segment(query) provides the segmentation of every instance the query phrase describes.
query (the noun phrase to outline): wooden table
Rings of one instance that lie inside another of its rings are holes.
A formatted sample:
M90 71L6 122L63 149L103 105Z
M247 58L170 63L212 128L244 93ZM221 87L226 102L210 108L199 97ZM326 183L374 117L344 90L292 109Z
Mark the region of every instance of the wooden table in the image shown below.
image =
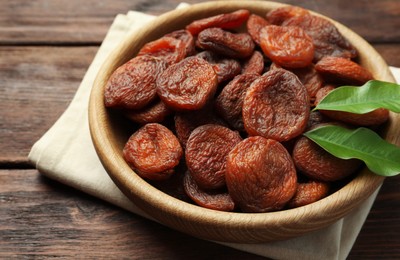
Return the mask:
M157 15L175 8L179 1L123 0L112 1L96 0L61 0L57 1L43 0L4 1L0 5L0 189L0 258L22 258L63 257L159 259L211 259L215 258L238 259L256 259L260 257L194 238L159 225L44 177L27 162L27 155L31 147L51 126L67 107L115 16L119 13L135 10ZM331 17L346 25L369 41L386 60L388 64L400 67L400 2L396 0L352 0L312 1L290 0L285 2L308 8ZM386 180L362 230L350 254L349 259L400 259L400 175ZM200 2L192 0L187 3Z

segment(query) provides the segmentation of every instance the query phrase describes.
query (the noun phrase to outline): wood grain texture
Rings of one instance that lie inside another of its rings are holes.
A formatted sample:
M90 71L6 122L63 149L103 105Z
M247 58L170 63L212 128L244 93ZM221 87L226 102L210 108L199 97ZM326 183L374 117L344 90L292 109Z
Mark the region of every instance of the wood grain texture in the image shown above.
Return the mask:
M1 47L0 52L0 149L0 163L16 164L27 162L27 156L32 145L53 124L66 108L72 99L88 67L97 51L97 47L80 47L76 48L62 47Z
M61 0L52 1L44 0L33 1L25 0L3 1L0 11L0 44L66 44L99 44L102 40L115 15L119 13L125 13L130 9L157 15L174 9L182 1L176 0L168 0L164 1L154 0L117 0L112 2L93 0L82 1L78 0L65 1ZM400 12L400 6L397 0L364 0L350 1L346 0L322 1L279 0L275 2L292 4L304 7L328 16L344 24L371 42L400 42L400 30L394 30L400 27L400 20L398 16ZM200 1L189 0L184 2L193 4Z

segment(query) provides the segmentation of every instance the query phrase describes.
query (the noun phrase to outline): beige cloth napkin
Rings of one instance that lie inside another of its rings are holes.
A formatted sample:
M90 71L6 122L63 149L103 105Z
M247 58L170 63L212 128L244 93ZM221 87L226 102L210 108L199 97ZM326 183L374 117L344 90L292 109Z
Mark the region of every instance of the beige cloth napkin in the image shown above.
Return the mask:
M134 11L130 11L127 15L118 15L115 19L98 52L88 70L75 96L66 111L41 139L34 144L29 155L29 159L41 173L53 179L121 207L134 213L150 218L124 196L111 180L99 161L91 140L88 123L88 101L92 85L98 70L109 54L124 37L128 33L132 33L146 23L150 21L155 17ZM359 232L369 212L378 191L377 191L349 215L333 224L321 230L288 240L270 243L250 244L220 243L227 246L259 255L277 259L345 259L350 251ZM394 71L400 77L400 69Z

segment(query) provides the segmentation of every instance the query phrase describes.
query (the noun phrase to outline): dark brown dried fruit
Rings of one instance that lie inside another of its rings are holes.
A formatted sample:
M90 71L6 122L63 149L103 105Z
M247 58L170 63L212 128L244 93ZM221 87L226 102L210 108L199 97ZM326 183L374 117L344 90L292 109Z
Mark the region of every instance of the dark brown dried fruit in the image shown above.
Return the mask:
M181 200L187 202L191 202L191 198L189 198L185 191L184 186L184 179L185 173L187 169L185 164L181 162L176 168L175 166L175 171L170 178L160 181L156 181L148 180L149 183L156 188L169 195L173 197Z
M186 47L184 42L180 40L170 37L165 36L154 41L150 42L146 44L142 47L137 55L138 56L146 55L150 55L164 60L170 65L178 62L185 58L186 54Z
M157 101L151 104L140 110L128 110L124 111L125 116L132 121L143 125L147 123L158 123L163 121L168 115L172 113L172 112L161 100L157 100Z
M298 27L287 27L272 25L263 27L260 34L260 45L265 55L271 59L275 63L281 66L289 68L300 68L308 66L311 64L314 56L314 45L311 38L306 34L304 30Z
M321 76L315 69L313 64L310 64L312 65L303 68L291 69L287 69L295 74L303 84L307 90L310 100L312 106L314 104L315 96L319 89L323 87L324 82ZM270 70L279 69L283 68L275 63L271 63Z
M225 126L227 125L221 119L216 116L211 106L207 106L200 110L193 111L180 113L176 113L174 118L175 124L175 128L177 136L183 148L186 148L186 144L192 131L196 128L202 125L211 124L217 124Z
M185 49L185 57L195 54L195 44L194 39L192 35L189 31L181 29L183 30L180 30L174 31L165 35L167 37L171 37L180 40L184 43Z
M322 114L332 119L354 125L361 126L375 126L380 125L387 121L389 117L389 111L383 108L380 108L364 114L359 114L347 112L340 111L326 110L319 110ZM318 91L316 96L315 105L317 105L328 93L334 89L334 87L329 85L322 88Z
M107 83L104 95L106 107L121 107L131 109L140 109L146 106L156 98L156 81L159 75L167 68L167 64L164 60L146 55L142 56L136 57L119 67L110 77Z
M187 171L184 178L184 189L187 195L198 205L207 208L222 211L234 211L235 205L232 199L227 191L215 190L203 190L199 188L199 187L192 177L189 171Z
M304 183L300 183L298 184L296 192L294 196L288 203L288 208L294 208L310 204L319 200L327 196L329 192L329 184L325 182L311 181Z
M317 110L315 111L311 111L310 114L306 129L310 129L316 125L324 123L327 123L331 121L319 111Z
M248 19L247 22L247 30L250 36L251 36L255 43L260 44L260 32L262 28L270 24L269 22L262 17L260 16L255 14L251 14Z
M319 89L323 87L324 82L322 78L319 74L315 69L313 64L309 66L304 68L294 69L290 70L295 74L296 74L307 90L307 91L312 102L315 98L316 94Z
M296 166L303 174L312 179L323 181L336 181L344 178L352 174L361 165L361 161L354 159L345 160L335 157L306 137L302 137L297 140L292 153L293 160Z
M195 36L205 29L213 27L216 27L224 29L233 29L241 26L248 18L251 13L247 10L242 9L229 13L221 14L201 19L194 21L186 26L186 30L188 30L191 34Z
M260 75L263 73L264 67L264 56L258 51L254 51L254 52L251 57L247 60L246 60L242 66L242 74L249 73L254 73Z
M258 136L247 138L238 144L228 155L226 166L226 181L229 192L233 200L240 209L245 212L267 212L282 209L295 193L297 184L296 170L290 155L280 143L274 140L265 138Z
M339 57L327 56L318 61L314 68L328 81L336 83L352 84L357 85L362 85L368 81L373 79L372 75L369 71L358 64L348 59L343 58Z
M183 151L178 140L172 132L164 126L157 123L150 123L142 127L138 130L130 137L123 150L123 155L128 164L135 170L137 174L144 178L154 180L164 180L170 177L174 172L174 168L178 165L183 153Z
M199 127L193 130L187 142L185 153L185 157L188 168L191 173L193 178L199 187L206 190L213 189L217 189L225 186L225 179L226 157L233 147L242 140L238 133L229 129L229 128L218 125L208 124Z
M157 84L157 93L165 104L175 110L196 110L205 106L209 99L213 97L218 86L217 76L210 64L203 59L191 56L176 64L174 64L169 67L158 77Z
M307 15L295 16L289 19L282 24L285 26L296 26L302 28L313 40L314 45L315 49L314 54L314 60L317 61L321 59L325 56L334 56L346 58L354 58L358 55L356 50L346 38L344 38L337 28L329 21L321 17L319 17L309 14L311 15Z
M274 9L267 13L266 17L269 23L276 25L282 25L283 22L293 17L298 16L302 16L311 14L307 11L307 10L300 7L292 6L284 6L286 7L282 7Z
M232 79L241 72L241 67L240 63L236 60L235 59L225 58L214 53L210 51L203 51L199 53L196 56L205 60L211 64L214 70L217 75L219 85L221 83Z
M219 115L228 122L230 126L240 131L245 131L244 127L242 115L242 110L244 97L248 88L256 79L260 77L258 74L240 74L231 81L226 85L218 96L215 102L215 107Z
M253 83L247 91L244 100L242 113L245 129L249 135L259 135L268 138L274 139L278 141L287 141L301 134L304 130L307 124L310 110L309 105L309 98L305 88L296 75L286 70L280 69L268 71Z
M216 53L227 57L234 58L245 58L251 56L254 50L255 45L250 35L246 33L232 33L219 28L209 28L200 32L198 36L196 44L201 48L206 50L210 50Z

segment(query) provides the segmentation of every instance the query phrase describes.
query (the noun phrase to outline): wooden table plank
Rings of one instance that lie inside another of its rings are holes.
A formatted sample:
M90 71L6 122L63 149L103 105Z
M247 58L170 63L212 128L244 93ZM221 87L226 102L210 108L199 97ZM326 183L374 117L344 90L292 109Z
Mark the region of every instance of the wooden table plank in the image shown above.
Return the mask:
M0 12L0 44L4 45L19 44L99 44L104 37L107 30L115 16L119 13L125 14L130 10L135 10L157 15L174 9L180 1L176 0L157 1L139 0L141 1L122 0L112 1L112 4L107 4L107 1L89 0L84 1L78 0L58 1L39 0L35 1L25 0L17 0L15 1L2 1ZM315 1L283 0L276 1L301 6L324 14L344 24L372 42L400 42L400 19L398 19L400 8L399 0L361 0L353 1L345 0L325 1L321 2ZM187 3L195 3L200 1L188 0Z
M21 257L33 258L37 256L43 257L47 256L73 258L106 258L110 257L118 259L130 257L144 259L260 259L260 257L185 235L145 219L41 176L36 170L0 170L0 181L2 187L0 191L0 258ZM400 230L400 202L398 198L398 188L400 184L400 175L386 180L380 192L369 216L350 254L349 259L398 259L400 255L400 238L398 234Z
M0 152L0 165L11 167L20 164L26 165L29 151L34 142L40 138L52 125L67 107L74 95L80 83L98 48L94 47L9 47L2 46L0 50L0 103ZM400 67L400 44L385 44L381 45L374 45L386 60L388 64Z
M80 47L76 48L66 47L0 47L0 151L0 164L9 164L26 163L30 148L51 126L68 106L97 50L97 47Z

